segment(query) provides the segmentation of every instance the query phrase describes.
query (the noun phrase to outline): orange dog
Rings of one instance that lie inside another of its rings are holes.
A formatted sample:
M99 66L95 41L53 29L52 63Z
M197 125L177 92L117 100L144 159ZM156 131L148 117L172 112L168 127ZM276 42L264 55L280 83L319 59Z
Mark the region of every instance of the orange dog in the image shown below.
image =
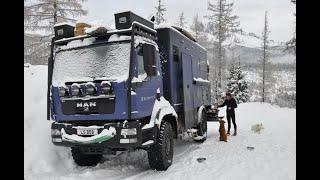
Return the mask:
M220 141L224 141L227 142L227 136L226 131L224 125L225 121L221 120L219 121L220 125L219 129L220 137Z

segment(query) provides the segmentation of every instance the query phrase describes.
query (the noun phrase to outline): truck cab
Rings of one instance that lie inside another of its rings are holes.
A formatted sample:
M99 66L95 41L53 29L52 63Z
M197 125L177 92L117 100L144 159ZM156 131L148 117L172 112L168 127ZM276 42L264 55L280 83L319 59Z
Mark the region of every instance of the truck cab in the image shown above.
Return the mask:
M173 140L177 135L192 129L196 131L190 131L195 140L204 141L206 137L207 121L211 111L210 96L210 84L208 80L209 67L206 56L206 50L199 45L185 30L177 27L154 27L153 23L129 11L115 14L116 30L110 30L104 27L88 28L85 34L74 36L73 32L80 32L74 26L66 24L55 25L55 36L52 41L51 54L48 64L48 120L53 120L51 131L52 143L58 146L66 146L71 147L72 156L77 164L83 166L95 165L100 161L102 154L128 150L141 149L147 150L150 167L157 170L165 170L172 164L173 150Z

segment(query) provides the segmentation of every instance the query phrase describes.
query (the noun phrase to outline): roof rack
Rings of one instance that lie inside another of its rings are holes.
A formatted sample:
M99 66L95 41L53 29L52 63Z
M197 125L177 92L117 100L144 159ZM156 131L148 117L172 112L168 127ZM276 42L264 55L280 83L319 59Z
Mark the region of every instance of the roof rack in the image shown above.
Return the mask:
M133 35L139 35L144 37L149 38L152 40L156 41L157 39L157 31L142 24L138 22L134 21L132 24L132 31Z

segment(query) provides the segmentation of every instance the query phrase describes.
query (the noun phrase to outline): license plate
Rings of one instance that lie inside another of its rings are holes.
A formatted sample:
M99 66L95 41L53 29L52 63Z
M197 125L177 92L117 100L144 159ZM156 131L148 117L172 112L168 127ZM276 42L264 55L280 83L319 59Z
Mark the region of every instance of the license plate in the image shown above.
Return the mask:
M77 129L77 134L80 135L97 135L98 134L98 130L96 129Z

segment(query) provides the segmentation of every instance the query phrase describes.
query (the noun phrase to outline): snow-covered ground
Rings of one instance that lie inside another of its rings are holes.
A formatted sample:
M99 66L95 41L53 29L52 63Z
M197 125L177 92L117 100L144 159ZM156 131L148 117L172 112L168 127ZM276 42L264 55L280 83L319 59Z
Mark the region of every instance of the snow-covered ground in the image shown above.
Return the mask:
M177 140L175 146L173 164L167 171L159 172L149 169L146 152L142 151L138 151L127 153L122 153L117 156L106 156L100 164L95 167L78 167L72 160L69 148L61 147L56 147L51 143L50 134L50 122L46 120L46 84L47 74L46 66L32 66L25 68L24 77L24 104L25 108L24 121L24 175L26 180L43 179L84 180L93 179L210 179L238 179L251 180L270 179L279 180L296 179L296 109L280 108L269 104L253 103L240 104L236 111L239 131L238 136L234 137L228 137L228 142L219 142L218 124L213 122L208 123L208 137L207 141L201 144L194 143L191 139L185 136L181 140ZM251 126L258 123L262 123L265 129L259 135L251 131ZM196 159L200 157L205 157L206 161L199 163ZM252 146L255 150L248 150L246 146ZM221 109L221 114L224 114L225 109Z

